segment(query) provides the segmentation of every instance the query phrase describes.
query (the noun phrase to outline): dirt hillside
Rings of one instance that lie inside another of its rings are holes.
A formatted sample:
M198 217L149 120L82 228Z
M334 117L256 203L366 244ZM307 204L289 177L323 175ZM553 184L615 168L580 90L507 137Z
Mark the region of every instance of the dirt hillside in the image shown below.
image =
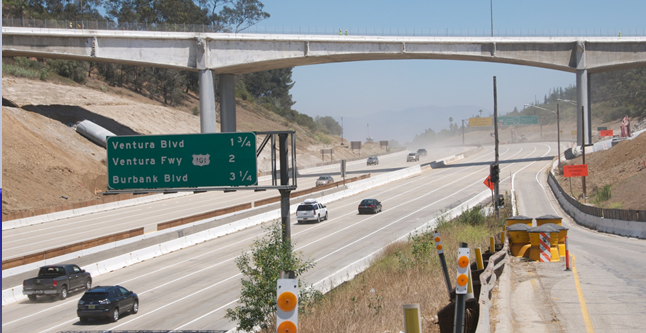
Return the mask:
M75 132L74 125L79 121L88 119L118 135L200 133L200 117L185 111L177 110L121 88L95 89L73 84L63 84L3 76L3 99L17 107L2 106L3 160L3 214L7 214L97 199L97 193L106 189L107 182L106 151ZM334 144L323 144L309 136L307 132L277 115L245 101L239 101L237 105L237 122L239 131L297 130L298 167L314 165L322 162L320 149L333 148ZM356 157L349 149L335 147L334 158L339 159ZM259 171L270 170L268 153L259 157ZM362 155L380 152L379 147L364 149ZM189 96L189 103L196 105L200 102L194 97ZM329 137L330 142L340 143L340 138Z
M594 202L594 197L597 191L608 184L611 190L611 200L599 202L598 206L606 208L616 208L641 210L646 209L646 166L646 133L643 133L631 141L622 141L609 150L586 154L586 163L588 167L589 175L586 179L587 196L591 198L590 202ZM570 179L557 175L557 179L565 191L570 192L577 198L582 194L582 183L581 178L572 178L570 191ZM582 164L582 156L570 161L566 165Z

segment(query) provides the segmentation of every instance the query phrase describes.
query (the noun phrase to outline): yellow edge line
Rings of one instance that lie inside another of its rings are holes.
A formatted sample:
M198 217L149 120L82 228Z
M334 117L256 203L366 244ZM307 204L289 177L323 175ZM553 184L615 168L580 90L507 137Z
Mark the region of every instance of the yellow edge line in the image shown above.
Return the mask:
M571 254L572 260L572 269L576 287L581 308L582 313L586 328L587 333L594 333L593 325L592 324L588 310L581 287L576 267L575 262L575 256Z

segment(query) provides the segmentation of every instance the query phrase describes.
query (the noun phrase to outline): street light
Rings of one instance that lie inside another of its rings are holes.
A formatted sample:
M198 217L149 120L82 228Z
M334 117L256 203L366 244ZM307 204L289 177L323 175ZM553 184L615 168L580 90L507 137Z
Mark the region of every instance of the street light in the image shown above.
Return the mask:
M560 120L559 105L557 102L557 108L556 112L552 110L547 109L540 107L534 105L524 104L524 106L534 107L543 110L548 111L554 113L556 113L557 117L557 135L558 161L559 171L561 170L561 166L560 145ZM541 140L542 138L542 120L541 122ZM560 100L563 101L570 102L572 101L566 100Z
M557 99L558 101L562 101L576 106L578 104L575 101L563 99Z

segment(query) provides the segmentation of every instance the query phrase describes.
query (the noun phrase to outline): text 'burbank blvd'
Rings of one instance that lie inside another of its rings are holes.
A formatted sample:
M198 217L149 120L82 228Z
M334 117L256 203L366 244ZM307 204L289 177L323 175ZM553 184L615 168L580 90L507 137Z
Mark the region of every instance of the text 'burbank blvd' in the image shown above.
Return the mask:
M157 158L153 157L147 157L143 158L139 157L126 158L116 157L111 158L110 163L115 166L151 166L160 165L165 166L170 165L179 167L182 163L182 157L175 157L162 155ZM185 148L184 140L177 141L167 140L161 140L157 146L154 141L146 142L121 143L117 142L112 142L112 147L116 150L141 150L154 149L158 147L162 149ZM130 176L112 176L112 184L136 184L159 183L160 179L157 175L151 175L143 176L134 175ZM178 175L170 174L164 174L162 178L164 183L189 182L189 174ZM210 154L193 154L192 164L196 166L205 166L210 164Z

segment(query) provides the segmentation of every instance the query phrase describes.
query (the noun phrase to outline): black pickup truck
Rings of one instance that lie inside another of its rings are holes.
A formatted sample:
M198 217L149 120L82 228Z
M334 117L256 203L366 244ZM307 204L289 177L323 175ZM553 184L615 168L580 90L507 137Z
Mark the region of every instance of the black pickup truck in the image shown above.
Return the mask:
M92 279L91 274L80 268L76 265L70 264L68 265L51 265L41 267L37 277L29 279L23 281L23 294L27 295L30 300L35 301L38 295L57 296L62 300L66 298L69 291L86 288L88 291L91 287Z

